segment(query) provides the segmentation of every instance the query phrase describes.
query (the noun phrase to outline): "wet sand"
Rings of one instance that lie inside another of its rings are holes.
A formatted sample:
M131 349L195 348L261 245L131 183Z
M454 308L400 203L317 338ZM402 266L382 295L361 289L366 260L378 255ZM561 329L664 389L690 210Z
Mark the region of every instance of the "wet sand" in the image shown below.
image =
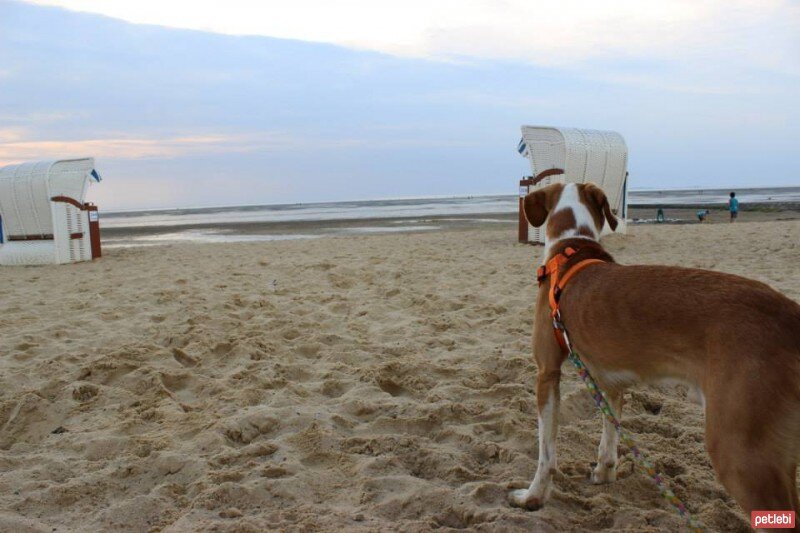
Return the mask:
M231 240L257 240L303 238L382 233L494 229L517 223L518 213L486 213L461 215L455 214L420 217L392 218L366 218L335 220L305 220L274 222L201 223L196 224L126 227L102 227L102 235L105 242L111 245L156 244L194 240L209 242ZM784 203L780 204L751 204L744 206L738 222L752 222L800 220L800 203ZM696 213L702 206L675 205L663 207L667 224L698 224ZM657 206L629 206L628 219L633 224L644 224L655 223ZM729 223L729 214L723 207L712 205L705 224Z

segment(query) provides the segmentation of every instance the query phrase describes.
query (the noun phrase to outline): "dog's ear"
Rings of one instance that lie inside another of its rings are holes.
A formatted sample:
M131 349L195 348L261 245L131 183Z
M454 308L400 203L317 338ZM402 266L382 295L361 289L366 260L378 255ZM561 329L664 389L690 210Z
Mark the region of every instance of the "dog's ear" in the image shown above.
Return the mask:
M549 213L547 198L548 190L545 188L530 193L525 196L523 203L523 207L524 213L529 223L535 227L539 227L543 225Z
M601 188L591 183L586 184L584 189L586 196L594 205L594 206L604 217L612 231L616 230L618 222L611 210L609 203L605 194Z

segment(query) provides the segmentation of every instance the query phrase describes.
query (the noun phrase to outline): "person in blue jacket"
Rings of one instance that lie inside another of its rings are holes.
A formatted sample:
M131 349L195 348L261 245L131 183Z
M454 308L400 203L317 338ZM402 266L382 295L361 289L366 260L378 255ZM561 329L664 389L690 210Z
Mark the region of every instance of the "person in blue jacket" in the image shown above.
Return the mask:
M735 192L731 192L728 204L729 209L730 213L730 222L734 222L734 221L738 216L739 202L736 196Z

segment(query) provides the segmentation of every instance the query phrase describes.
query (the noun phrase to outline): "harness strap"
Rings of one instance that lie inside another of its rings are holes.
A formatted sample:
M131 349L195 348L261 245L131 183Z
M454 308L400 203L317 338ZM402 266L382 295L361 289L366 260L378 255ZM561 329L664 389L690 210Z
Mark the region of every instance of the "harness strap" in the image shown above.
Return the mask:
M577 253L575 249L571 247L567 247L562 253L558 254L537 269L537 280L540 286L550 275L558 275L561 268L567 261L571 257L576 253Z
M560 303L560 298L563 291L569 281L578 273L585 268L593 264L602 263L606 262L600 259L593 258L581 261L577 263L559 278L557 273L551 282L551 288L549 294L549 299L553 317L557 314Z
M578 273L585 268L593 264L604 263L605 261L594 258L581 261L570 267L567 271L562 274L562 268L577 251L571 247L567 247L563 252L556 255L552 258L544 265L540 266L537 270L537 279L540 286L549 277L551 281L548 297L551 310L551 317L556 321L560 321L560 315L559 311L560 299L564 289L569 281ZM564 353L568 353L569 351L564 339L556 326L554 333L556 340Z

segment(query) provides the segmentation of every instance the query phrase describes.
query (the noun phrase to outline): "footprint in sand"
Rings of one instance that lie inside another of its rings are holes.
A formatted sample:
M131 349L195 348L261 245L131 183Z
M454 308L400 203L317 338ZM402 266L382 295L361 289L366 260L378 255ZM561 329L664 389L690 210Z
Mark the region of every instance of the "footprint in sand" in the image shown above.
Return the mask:
M252 412L229 421L222 429L224 435L233 442L239 444L249 444L259 436L269 434L275 431L281 427L281 422L275 417L263 412Z
M282 466L272 465L266 467L261 471L261 475L267 478L274 479L292 476L295 474Z
M217 356L222 356L228 354L233 348L232 344L225 342L227 343L220 343L216 344L212 350L212 353Z
M197 365L198 361L193 357L189 355L180 348L173 348L172 353L175 360L180 364L185 367L193 367Z
M92 384L83 384L73 389L72 394L73 399L80 402L86 402L90 400L96 396L99 392L98 387Z
M507 498L507 490L505 486L497 483L489 482L480 482L470 494L471 499L477 504L481 506L493 507L497 507L505 505Z
M298 346L295 350L298 354L307 357L312 357L317 356L322 346L322 345L318 343L306 343Z
M39 346L38 344L34 343L26 342L22 342L15 347L15 349L21 351L26 352L30 350Z
M322 394L329 398L338 398L347 391L350 387L346 385L346 384L339 380L328 380L323 383L321 390Z
M409 395L408 391L402 386L390 379L378 379L378 385L380 389L394 397L407 396Z

